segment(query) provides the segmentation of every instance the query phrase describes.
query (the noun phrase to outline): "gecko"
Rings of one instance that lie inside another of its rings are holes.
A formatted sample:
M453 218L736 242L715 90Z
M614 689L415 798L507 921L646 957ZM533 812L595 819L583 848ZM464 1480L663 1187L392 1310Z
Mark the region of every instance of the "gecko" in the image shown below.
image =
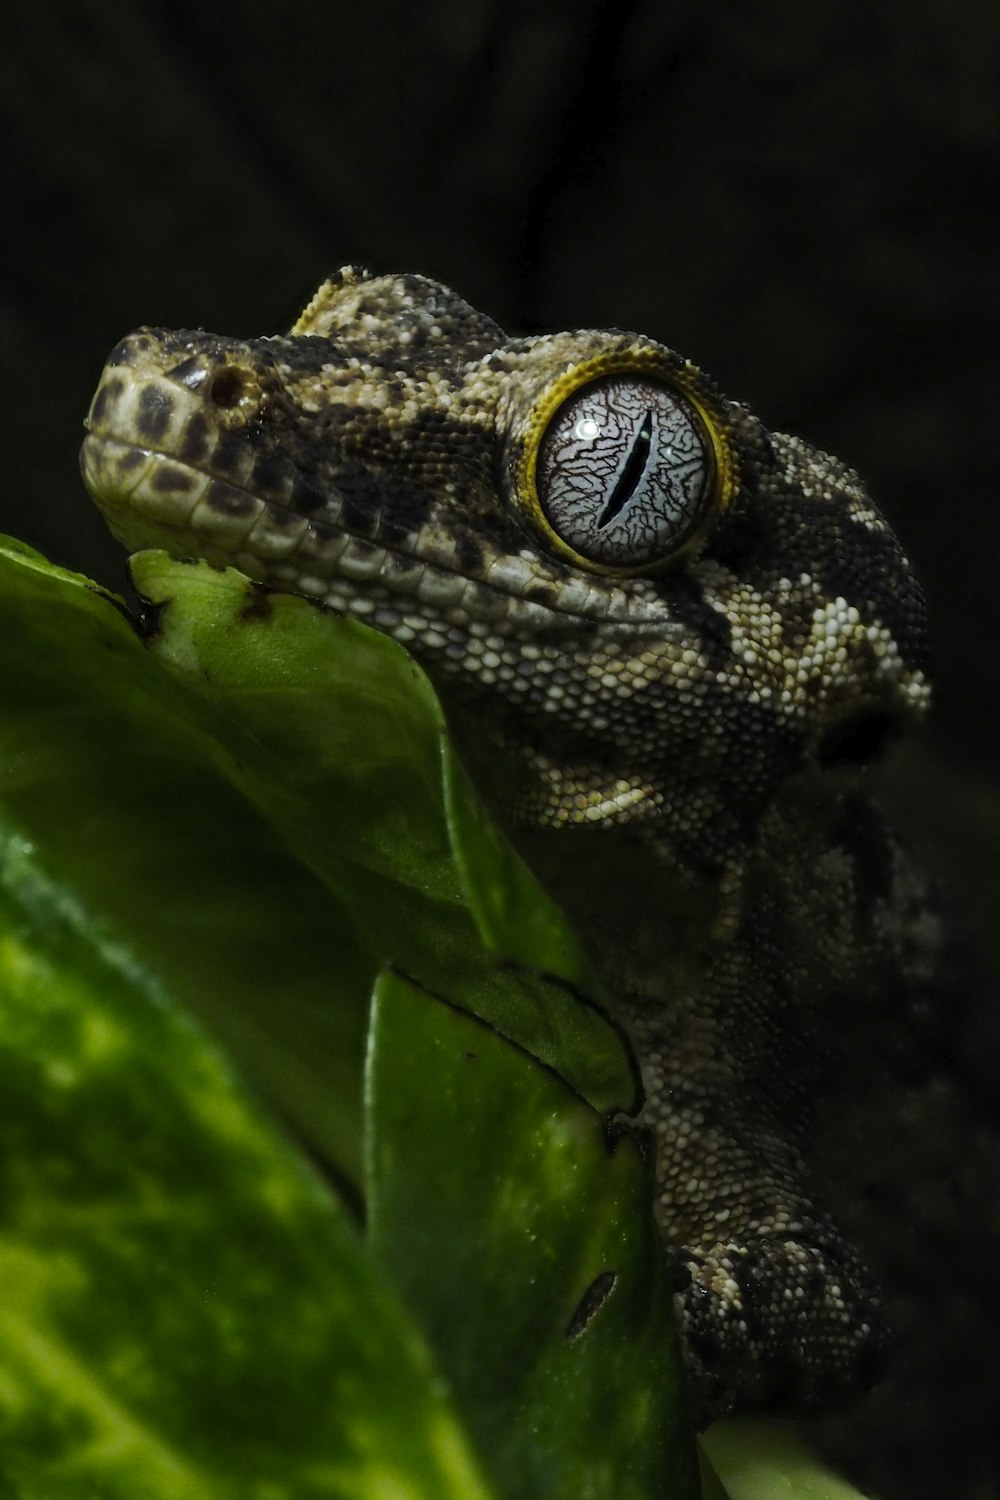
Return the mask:
M400 641L431 675L468 764L486 788L502 773L510 835L583 935L638 1056L656 1150L655 1197L694 1405L702 1423L727 1412L831 1413L878 1382L858 1421L875 1462L856 1466L887 1495L979 1495L976 1465L963 1481L955 1453L992 1419L970 1349L981 1324L999 1328L997 1292L980 1269L998 1226L972 1223L979 1174L996 1167L995 1132L982 1126L962 1080L981 980L955 935L940 894L868 795L865 768L929 704L926 601L902 545L852 469L796 437L773 432L691 362L651 337L615 329L512 336L449 289L425 277L345 268L326 279L288 334L245 340L189 330L137 329L112 350L89 411L81 464L88 489L123 545L234 566L264 586L315 599ZM935 1321L952 1328L943 1353L927 1351Z

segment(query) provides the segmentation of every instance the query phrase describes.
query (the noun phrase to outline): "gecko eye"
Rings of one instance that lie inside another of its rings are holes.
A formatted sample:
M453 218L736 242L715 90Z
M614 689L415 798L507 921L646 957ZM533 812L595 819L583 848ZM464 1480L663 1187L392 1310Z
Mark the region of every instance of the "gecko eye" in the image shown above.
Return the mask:
M661 346L634 343L625 348L610 347L572 364L542 389L515 436L510 470L513 504L554 550L584 570L622 576L653 571L669 563L703 539L715 519L729 506L739 486L739 462L727 406L697 369Z
M555 413L540 443L536 472L537 493L542 514L557 536L584 559L610 568L639 569L674 555L698 531L713 503L716 476L713 447L700 415L684 395L654 382L614 374L575 391Z

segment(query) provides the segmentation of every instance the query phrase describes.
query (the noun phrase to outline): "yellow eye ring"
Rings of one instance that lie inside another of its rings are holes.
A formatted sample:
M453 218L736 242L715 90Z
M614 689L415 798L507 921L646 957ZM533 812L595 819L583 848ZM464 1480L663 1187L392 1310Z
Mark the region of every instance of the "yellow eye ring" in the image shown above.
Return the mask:
M589 571L626 576L656 571L696 547L731 502L739 483L738 458L723 407L695 368L655 347L605 352L572 366L545 388L523 425L513 477L517 507L558 554Z

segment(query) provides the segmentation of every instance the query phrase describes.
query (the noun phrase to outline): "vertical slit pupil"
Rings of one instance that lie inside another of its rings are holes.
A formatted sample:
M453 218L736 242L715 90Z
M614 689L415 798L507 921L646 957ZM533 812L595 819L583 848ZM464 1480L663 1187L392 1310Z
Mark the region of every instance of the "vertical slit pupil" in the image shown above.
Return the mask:
M599 530L605 528L615 520L634 493L643 475L649 459L653 421L653 412L647 409L642 422L636 432L627 461L596 523Z

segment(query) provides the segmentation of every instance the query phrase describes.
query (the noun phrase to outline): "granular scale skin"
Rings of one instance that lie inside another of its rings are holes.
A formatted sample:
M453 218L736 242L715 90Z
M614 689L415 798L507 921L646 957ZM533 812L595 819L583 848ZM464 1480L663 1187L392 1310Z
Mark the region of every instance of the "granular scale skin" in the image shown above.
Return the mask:
M417 275L379 276L348 268L325 281L288 336L248 340L141 328L113 350L92 403L82 461L86 484L122 543L238 567L261 584L321 601L402 641L435 679L465 754L485 785L512 787L503 807L515 838L587 940L639 1055L657 1153L657 1212L675 1276L677 1310L695 1402L703 1420L730 1411L820 1412L829 1448L889 1500L995 1495L997 1384L989 1350L1000 1329L997 1117L972 1056L986 1004L981 980L954 934L937 893L864 792L864 761L928 705L925 600L898 541L852 469L796 438L770 432L686 360L652 339L623 331L580 331L513 339L449 290ZM877 1379L875 1390L840 1417L830 1415Z

